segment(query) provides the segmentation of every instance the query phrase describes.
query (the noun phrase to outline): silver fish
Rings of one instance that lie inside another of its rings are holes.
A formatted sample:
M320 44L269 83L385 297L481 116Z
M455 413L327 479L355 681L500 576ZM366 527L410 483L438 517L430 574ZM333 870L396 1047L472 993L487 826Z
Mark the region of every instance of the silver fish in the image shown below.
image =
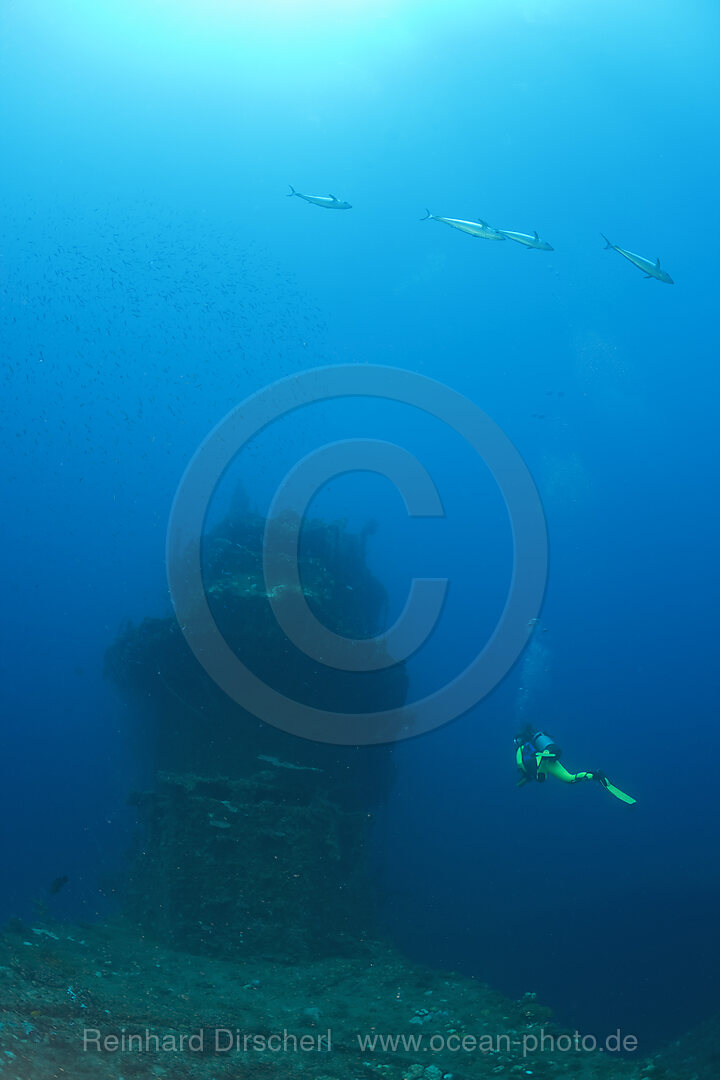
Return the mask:
M553 251L554 249L549 243L539 238L537 231L532 234L526 234L519 232L499 229L497 231L507 238L511 239L529 248L546 251Z
M335 195L320 196L303 194L298 192L290 185L290 190L288 197L296 196L307 202L324 208L342 210L352 209L352 205L347 202L339 200Z
M474 237L492 240L504 240L505 238L500 232L481 219L477 219L477 221L469 221L438 216L432 214L427 209L422 221L430 219L441 222L449 226Z
M605 249L611 249L617 252L627 259L634 265L645 273L646 278L652 278L668 284L674 284L673 280L668 273L661 269L659 257L654 262L611 243L601 232L601 235L605 241Z

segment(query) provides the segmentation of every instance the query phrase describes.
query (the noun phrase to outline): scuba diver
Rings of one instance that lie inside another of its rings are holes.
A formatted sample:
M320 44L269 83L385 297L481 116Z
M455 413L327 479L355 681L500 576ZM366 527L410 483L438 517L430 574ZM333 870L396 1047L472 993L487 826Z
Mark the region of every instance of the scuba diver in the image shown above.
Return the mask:
M521 775L517 786L521 786L530 781L544 782L548 774L566 783L576 783L588 780L598 781L604 789L626 804L635 804L636 800L613 785L602 772L598 771L570 773L559 761L562 751L551 736L544 732L534 730L531 725L527 725L515 736L516 762Z

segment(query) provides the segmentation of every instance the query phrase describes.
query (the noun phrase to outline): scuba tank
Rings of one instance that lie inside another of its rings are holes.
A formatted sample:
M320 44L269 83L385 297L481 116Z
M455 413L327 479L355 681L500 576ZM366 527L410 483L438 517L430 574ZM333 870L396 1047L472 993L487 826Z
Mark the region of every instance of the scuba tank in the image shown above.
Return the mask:
M530 740L534 748L537 753L547 753L552 756L559 759L562 753L561 748L557 745L552 737L544 732L538 731L533 734Z
M545 780L544 774L539 772L540 755L559 759L562 752L551 736L541 731L534 732L528 727L515 738L517 766L523 777L520 782Z

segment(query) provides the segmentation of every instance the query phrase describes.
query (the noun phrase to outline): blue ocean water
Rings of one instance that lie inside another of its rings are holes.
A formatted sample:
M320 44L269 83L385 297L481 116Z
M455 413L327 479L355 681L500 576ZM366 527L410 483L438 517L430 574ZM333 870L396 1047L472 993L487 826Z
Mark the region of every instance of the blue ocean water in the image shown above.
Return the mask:
M512 996L531 991L582 1030L632 1029L651 1044L717 1009L719 986L707 958L717 943L716 812L718 583L717 437L718 11L714 3L400 2L135 3L6 3L0 17L3 93L1 286L5 601L2 608L4 916L26 914L56 875L70 876L53 909L62 917L92 919L108 909L97 883L121 869L133 827L126 794L151 774L140 720L103 679L103 655L125 622L168 611L164 537L176 485L198 444L227 411L271 381L323 364L385 364L433 377L468 397L501 427L527 463L544 504L551 567L540 621L515 667L487 699L450 725L396 747L397 778L376 837L389 926L407 950L430 963L474 973ZM317 497L317 512L376 524L368 559L389 592L390 619L400 614L411 577L448 576L451 588L438 631L409 665L411 698L432 692L477 653L498 619L510 581L512 545L501 498L457 435L395 401L322 402L262 433L241 463L242 483L262 511L288 468L312 447L350 434L402 444L423 462L443 496L444 519L413 520L386 479L340 476ZM515 786L513 734L525 719L556 734L570 769L601 769L639 800L632 811L592 786ZM475 239L422 216L475 219L549 239L552 253ZM651 280L602 243L601 235L662 264L676 284ZM353 209L337 213L285 196L290 183L301 192L335 193Z

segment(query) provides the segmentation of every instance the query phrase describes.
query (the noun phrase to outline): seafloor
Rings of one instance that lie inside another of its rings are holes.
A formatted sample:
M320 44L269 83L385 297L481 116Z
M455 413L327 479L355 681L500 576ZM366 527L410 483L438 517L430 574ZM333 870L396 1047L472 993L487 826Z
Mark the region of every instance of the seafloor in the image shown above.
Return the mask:
M0 1075L5 1080L160 1077L170 1080L229 1080L310 1076L317 1080L366 1080L376 1074L390 1080L465 1080L491 1077L632 1080L693 1080L681 1060L675 1068L666 1067L660 1058L651 1061L577 1048L570 1032L563 1038L544 1007L529 994L517 1002L508 1000L476 980L414 966L384 943L368 943L361 955L284 963L260 957L235 962L188 954L147 940L131 925L120 920L100 925L75 926L49 923L27 927L16 920L0 937ZM399 1036L397 1049L380 1047L380 1036ZM378 1036L374 1049L361 1040Z

